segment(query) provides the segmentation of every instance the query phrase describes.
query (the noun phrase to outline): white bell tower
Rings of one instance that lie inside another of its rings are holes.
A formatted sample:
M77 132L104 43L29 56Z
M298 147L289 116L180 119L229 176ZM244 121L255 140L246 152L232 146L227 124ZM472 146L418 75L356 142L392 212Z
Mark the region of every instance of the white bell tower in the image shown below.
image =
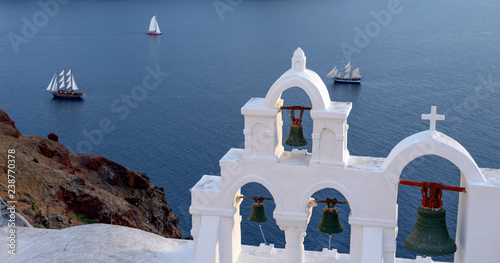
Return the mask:
M485 199L492 204L500 203L500 181L500 170L479 168L469 153L458 142L436 130L435 120L444 120L443 115L437 115L435 108L422 118L431 120L430 128L404 139L396 145L386 158L363 156L350 156L347 147L348 116L352 108L352 103L331 101L326 86L316 73L306 68L306 56L300 47L293 54L290 69L280 76L270 88L265 98L251 98L241 109L245 122L244 130L245 140L245 149L230 149L220 160L221 176L204 175L191 190L192 235L194 240L195 262L236 263L241 254L249 251L242 251L240 221L241 187L252 182L259 183L269 191L276 205L272 215L279 227L285 234L286 245L279 258L266 262L304 263L332 261L328 258L337 253L305 251L303 243L310 217L317 201L310 197L315 193L328 187L341 193L349 205L350 245L350 255L342 254L351 263L395 262L398 210L397 202L399 177L406 165L416 158L426 155L437 155L450 161L460 169L461 186L467 190L459 194L455 263L497 262L499 257L500 233L499 210L484 204ZM284 152L282 130L282 93L294 86L305 91L312 103L310 115L313 121L312 142L312 152L300 151ZM253 256L263 251L274 250L262 245L251 252ZM314 254L322 253L319 261ZM269 252L268 257L277 255Z
M348 160L349 154L347 147L347 118L352 107L352 103L334 102L330 101L330 97L327 88L319 76L314 72L306 68L306 58L302 49L298 48L293 54L291 68L286 72L272 85L265 98L252 98L241 110L245 118L245 158L264 158L275 161L283 155L282 116L280 107L284 105L280 95L289 88L297 87L303 89L309 97L312 105L311 116L313 123L311 165L329 165L344 166Z

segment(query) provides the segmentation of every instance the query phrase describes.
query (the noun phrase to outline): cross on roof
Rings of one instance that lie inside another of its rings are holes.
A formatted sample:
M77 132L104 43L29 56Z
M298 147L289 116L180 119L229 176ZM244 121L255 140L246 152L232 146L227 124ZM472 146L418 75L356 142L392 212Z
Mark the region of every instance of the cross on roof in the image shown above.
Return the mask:
M445 115L438 115L437 112L437 107L435 106L431 106L431 113L429 114L422 114L422 120L430 120L430 130L436 130L436 121L439 120L445 120Z

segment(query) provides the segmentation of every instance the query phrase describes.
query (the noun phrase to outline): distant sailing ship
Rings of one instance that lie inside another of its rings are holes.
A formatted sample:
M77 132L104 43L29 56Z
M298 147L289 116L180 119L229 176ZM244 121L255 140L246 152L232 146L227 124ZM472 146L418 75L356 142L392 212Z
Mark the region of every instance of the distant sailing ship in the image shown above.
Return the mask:
M344 68L343 72L338 70L337 66L334 67L327 75L328 78L333 78L334 82L347 83L361 83L362 76L361 76L359 71L359 67L355 68L356 69L351 70L351 63L349 62L348 64L344 66Z
M152 35L162 35L163 33L161 32L156 19L156 16L153 16L150 22L149 30L150 31L145 34Z
M72 67L67 73L65 68L60 74L57 69L52 79L46 90L48 92L52 94L56 98L80 99L85 95L85 94L80 91L79 90L74 79L73 72Z

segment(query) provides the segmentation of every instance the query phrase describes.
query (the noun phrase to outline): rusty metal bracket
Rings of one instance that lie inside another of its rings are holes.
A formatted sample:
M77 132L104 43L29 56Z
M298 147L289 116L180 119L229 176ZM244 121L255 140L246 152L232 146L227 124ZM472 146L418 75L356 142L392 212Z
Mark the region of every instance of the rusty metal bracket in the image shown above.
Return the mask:
M247 199L251 199L255 201L257 203L262 203L262 201L267 200L273 200L274 202L274 198L258 197L259 196L249 197L245 196L241 195L241 196L238 197L240 198Z
M292 125L299 125L301 124L304 110L311 110L312 108L313 107L295 106L284 106L279 109L282 110L288 109L291 111L291 115ZM300 116L299 118L295 118L295 114L294 111L296 110L300 110Z
M421 202L422 206L429 208L439 208L443 206L442 197L442 191L444 190L460 192L466 192L466 189L462 187L447 186L440 183L432 182L418 182L406 180L400 180L398 184L413 186L421 187L422 198Z
M314 202L319 203L325 203L329 206L327 207L333 207L337 204L348 204L348 202L345 202L339 201L335 198L331 199L329 198L324 199L326 200L317 200Z

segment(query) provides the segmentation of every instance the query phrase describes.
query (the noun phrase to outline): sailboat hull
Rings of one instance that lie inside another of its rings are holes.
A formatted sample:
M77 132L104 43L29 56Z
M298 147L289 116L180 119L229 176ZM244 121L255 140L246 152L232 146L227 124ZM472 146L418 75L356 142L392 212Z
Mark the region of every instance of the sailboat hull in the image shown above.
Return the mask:
M76 93L70 94L72 93L66 93L50 92L54 97L54 99L83 99L82 97L86 94L80 93Z
M163 33L152 32L148 32L145 34L152 35L162 35Z
M334 78L334 82L339 83L350 83L359 84L361 83L361 79L340 79Z

